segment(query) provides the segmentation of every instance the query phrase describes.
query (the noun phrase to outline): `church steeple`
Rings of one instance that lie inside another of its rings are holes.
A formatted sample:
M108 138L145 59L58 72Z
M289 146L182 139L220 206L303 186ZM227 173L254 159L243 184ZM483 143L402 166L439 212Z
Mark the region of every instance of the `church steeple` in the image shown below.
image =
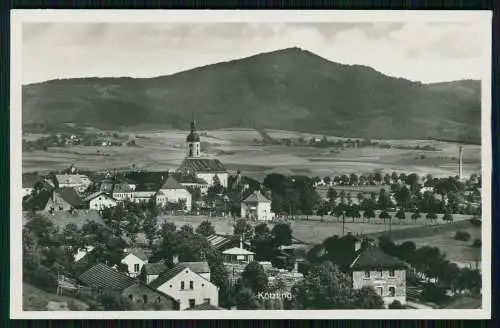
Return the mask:
M193 118L191 122L191 129L190 133L187 137L186 140L188 144L188 157L199 157L200 155L200 138L196 131L196 122L194 118Z

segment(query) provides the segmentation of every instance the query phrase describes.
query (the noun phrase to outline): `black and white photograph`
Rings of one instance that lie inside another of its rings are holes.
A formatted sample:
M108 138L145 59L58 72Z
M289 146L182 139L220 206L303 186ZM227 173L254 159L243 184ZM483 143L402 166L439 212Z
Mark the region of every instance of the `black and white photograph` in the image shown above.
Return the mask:
M165 319L188 318L295 318L326 319L385 318L487 319L491 314L491 22L490 12L304 11L43 11L13 10L11 30L11 318L84 318Z

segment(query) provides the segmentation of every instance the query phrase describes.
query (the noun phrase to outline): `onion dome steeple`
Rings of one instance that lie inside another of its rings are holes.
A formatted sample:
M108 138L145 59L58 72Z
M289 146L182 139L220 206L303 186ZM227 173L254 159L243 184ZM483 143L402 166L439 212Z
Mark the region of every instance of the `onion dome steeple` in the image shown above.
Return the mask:
M193 119L191 123L191 131L189 135L187 137L186 141L189 142L200 142L200 138L196 131L196 123L194 119Z

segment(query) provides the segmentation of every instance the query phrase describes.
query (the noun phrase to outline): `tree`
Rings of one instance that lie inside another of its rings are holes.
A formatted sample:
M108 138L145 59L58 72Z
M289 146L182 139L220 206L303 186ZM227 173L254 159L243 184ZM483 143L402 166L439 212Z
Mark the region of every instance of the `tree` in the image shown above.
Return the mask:
M355 292L352 288L352 284L348 276L341 272L338 267L327 261L326 261L317 266L312 268L302 281L295 285L292 289L295 301L295 305L297 309L313 309L317 310L332 309L350 309L354 308L357 297Z
M260 305L255 295L250 288L249 288L241 287L243 288L239 288L236 294L236 300L237 308L243 310L252 310L259 309Z
M254 229L255 236L259 236L264 235L270 233L270 231L268 225L265 223L261 223L257 225L256 225Z
M437 219L437 214L433 212L429 212L426 216L426 219L430 221L430 222L438 220Z
M401 219L401 222L406 219L406 214L404 210L404 209L401 208L396 214L396 216L400 221Z
M142 226L143 224L143 230L148 240L149 246L151 247L156 236L158 231L158 222L156 217L154 216L149 216L144 219Z
M443 216L442 218L444 222L445 221L452 223L454 219L452 214L450 212L446 212Z
M203 236L207 237L214 234L215 232L215 230L211 222L207 220L201 222L199 226L196 229L196 233Z
M257 262L250 262L245 268L241 276L242 282L245 286L247 286L255 293L261 292L265 291L268 285L268 278L261 264Z
M375 218L376 216L376 215L373 209L371 208L369 208L365 210L363 214L363 217L369 220Z
M356 296L354 303L354 307L357 309L384 309L384 302L382 298L376 292L371 286L365 286L355 292Z
M272 228L271 233L271 234L273 238L273 243L275 247L278 247L284 245L291 245L292 241L292 232L293 232L289 224L283 223L278 223Z
M250 240L253 234L253 229L251 225L244 219L240 219L236 221L236 223L233 228L234 232L234 236L239 238L242 237L244 241L245 240Z
M378 208L383 211L387 209L389 206L390 202L389 198L386 193L385 189L381 189L380 192L378 200Z
M468 232L464 231L457 231L454 237L455 240L464 241L469 241L471 237L471 236Z
M473 243L472 247L477 248L481 248L482 244L481 239L475 239Z
M331 187L328 190L327 195L329 202L333 204L338 196L338 195L335 189Z
M219 304L223 307L229 307L231 302L229 275L223 263L222 255L216 251L207 251L206 258L210 268L210 279L212 283L219 287Z
M326 185L330 185L331 181L331 178L328 176L327 176L323 178L323 180Z
M418 211L414 211L411 216L411 218L414 222L415 224L416 222L420 217L421 219L421 215Z
M392 218L390 214L386 211L382 211L379 215L379 218L384 220L384 222L388 219L390 220Z
M378 183L376 184L380 184L380 182L381 182L383 178L381 173L380 172L376 172L374 175L374 181Z

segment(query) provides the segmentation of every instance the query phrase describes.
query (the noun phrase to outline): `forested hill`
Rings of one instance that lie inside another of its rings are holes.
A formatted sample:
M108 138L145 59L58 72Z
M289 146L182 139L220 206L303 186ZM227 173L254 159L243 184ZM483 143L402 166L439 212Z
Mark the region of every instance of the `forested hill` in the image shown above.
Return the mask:
M78 125L112 129L123 127L144 126L187 129L194 113L201 129L247 127L279 129L349 137L435 139L480 142L480 81L458 81L446 83L424 84L387 76L368 67L355 65L344 65L329 61L310 52L295 47L246 58L207 66L171 75L144 79L122 78L85 78L48 81L23 87L23 123L73 122Z

